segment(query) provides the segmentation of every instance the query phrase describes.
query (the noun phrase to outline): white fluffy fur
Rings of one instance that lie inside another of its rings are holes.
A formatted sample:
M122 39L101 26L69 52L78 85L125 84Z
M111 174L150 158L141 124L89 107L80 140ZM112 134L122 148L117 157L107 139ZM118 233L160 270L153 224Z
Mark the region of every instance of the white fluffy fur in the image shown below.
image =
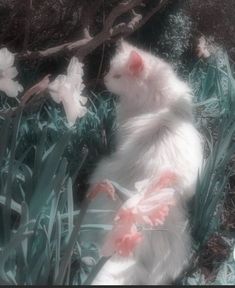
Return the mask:
M145 240L135 252L134 256L128 258L115 255L105 264L92 284L116 284L120 285L137 284L167 284L177 278L187 264L190 251L190 234L187 219L185 204L186 200L194 194L197 176L202 162L202 152L200 136L193 125L191 94L189 87L179 79L169 64L151 54L137 48L123 41L110 64L110 70L105 79L105 83L108 89L120 97L120 101L118 109L118 119L119 125L116 152L100 162L90 180L90 185L106 179L112 180L133 191L135 182L157 175L166 167L176 172L180 177L181 181L177 204L171 211L164 226L155 231L145 231ZM131 51L136 51L144 61L144 68L138 77L126 74L126 64L130 55ZM101 195L91 203L91 208L100 209L107 209L116 208L121 204L112 202L105 195ZM109 216L105 220L107 224L112 223L113 218Z

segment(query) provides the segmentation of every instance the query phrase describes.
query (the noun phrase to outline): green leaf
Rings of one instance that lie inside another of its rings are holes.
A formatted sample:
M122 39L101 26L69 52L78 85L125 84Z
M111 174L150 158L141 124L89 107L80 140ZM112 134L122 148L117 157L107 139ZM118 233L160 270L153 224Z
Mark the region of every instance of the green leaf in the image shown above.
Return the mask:
M62 156L68 142L68 135L64 134L47 157L43 166L43 169L38 179L37 178L37 182L34 193L31 198L29 212L30 210L30 217L33 218L37 216L40 212L52 192L52 185L53 181L52 180L59 165L62 159Z

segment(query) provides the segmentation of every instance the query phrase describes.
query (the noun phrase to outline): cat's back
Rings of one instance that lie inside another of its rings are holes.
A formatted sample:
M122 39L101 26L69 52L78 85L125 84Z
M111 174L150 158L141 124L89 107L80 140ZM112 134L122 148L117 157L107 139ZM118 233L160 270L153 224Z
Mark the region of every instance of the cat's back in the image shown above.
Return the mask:
M159 118L159 113L152 113L144 114L140 116L131 118L120 126L117 149L114 157L116 163L119 167L119 174L118 178L122 181L121 185L128 185L129 188L133 188L134 183L140 179L151 177L155 175L164 168L168 167L176 171L182 176L184 186L188 189L196 180L197 174L202 162L202 148L200 136L198 132L195 128L192 122L180 118L169 113L164 114Z

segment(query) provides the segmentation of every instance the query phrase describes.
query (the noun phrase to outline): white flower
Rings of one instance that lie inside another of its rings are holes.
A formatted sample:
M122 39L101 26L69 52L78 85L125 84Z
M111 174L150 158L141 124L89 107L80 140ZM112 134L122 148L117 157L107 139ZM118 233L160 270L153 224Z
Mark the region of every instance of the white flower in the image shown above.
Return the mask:
M87 98L81 95L81 91L83 90L84 86L82 81L83 73L83 66L75 56L71 60L67 69L67 75L59 75L49 86L49 91L51 96L55 102L63 104L67 119L70 125L73 125L78 117L80 118L84 116L87 112L87 108L83 106L87 103Z
M13 67L14 61L14 54L12 54L7 48L3 48L1 49L0 50L0 90L6 93L7 96L11 97L15 97L19 94L18 93L23 91L23 87L16 81L12 80L17 76L18 73L15 67L14 65Z
M204 37L200 37L199 39L199 43L198 43L196 51L197 51L197 55L199 58L203 57L201 58L206 58L210 57L211 54L210 53L208 49L208 45L206 39Z

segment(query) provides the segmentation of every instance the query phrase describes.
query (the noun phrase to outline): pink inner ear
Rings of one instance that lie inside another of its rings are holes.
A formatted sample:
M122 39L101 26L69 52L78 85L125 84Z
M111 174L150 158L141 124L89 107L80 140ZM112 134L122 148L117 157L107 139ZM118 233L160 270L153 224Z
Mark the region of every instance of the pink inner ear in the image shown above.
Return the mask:
M143 60L142 58L137 52L133 51L130 54L127 65L128 65L128 69L131 74L133 75L137 75L143 70L144 66Z

